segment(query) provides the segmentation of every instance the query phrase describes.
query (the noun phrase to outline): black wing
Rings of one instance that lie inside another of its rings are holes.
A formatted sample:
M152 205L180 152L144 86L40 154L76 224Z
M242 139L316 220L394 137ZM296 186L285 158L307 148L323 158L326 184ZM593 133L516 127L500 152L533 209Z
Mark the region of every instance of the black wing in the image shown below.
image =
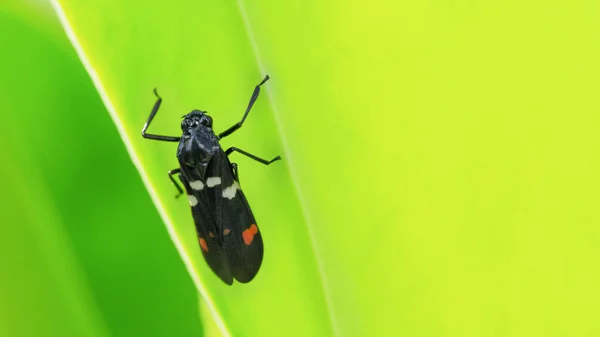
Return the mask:
M185 184L189 195L193 195L198 202L191 207L203 255L212 270L227 284L232 284L232 277L242 283L247 283L255 277L261 265L264 251L262 238L255 220L246 198L239 186L239 182L235 179L231 165L225 153L221 149L214 154L207 167L206 172L203 176L198 170L187 170L182 167L182 173L189 178ZM202 238L206 244L204 248Z
M238 281L242 283L250 282L256 275L261 265L264 251L262 238L248 202L240 188L239 183L235 178L230 162L226 154L221 149L213 157L207 168L207 186L214 201L214 218L222 236L222 248L232 275ZM220 178L220 184L212 186L210 178Z
M229 159L223 151L219 151L213 159L216 166L219 162L221 167L216 167L216 172L220 172L222 182L220 189L216 187L213 194L217 205L215 209L215 217L217 225L223 227L223 234L229 232L228 236L224 234L223 247L232 274L235 279L242 283L250 282L258 272L262 262L264 251L262 237L248 202L240 187L239 183L235 177ZM211 168L209 164L209 173Z
M231 285L233 280L224 250L220 239L218 233L221 232L217 227L214 216L214 211L213 198L208 196L206 182L201 171L194 167L190 167L185 165L181 165L180 178L185 187L188 197L201 251L205 260L210 267L226 284Z

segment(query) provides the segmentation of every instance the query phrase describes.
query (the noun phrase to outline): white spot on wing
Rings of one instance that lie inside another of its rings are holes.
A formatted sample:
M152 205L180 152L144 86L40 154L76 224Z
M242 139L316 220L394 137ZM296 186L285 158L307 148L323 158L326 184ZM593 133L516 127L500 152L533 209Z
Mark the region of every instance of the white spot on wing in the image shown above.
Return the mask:
M190 206L194 207L195 206L199 203L198 202L197 198L193 195L188 195L188 199L189 199Z
M209 187L213 187L217 185L221 184L221 178L219 177L209 177L206 182L206 185Z
M195 181L190 182L190 187L194 190L202 190L204 187L203 181L197 180Z
M226 198L230 200L234 198L236 194L236 192L239 188L239 183L238 185L237 181L233 181L235 182L230 186L226 188L222 191L222 194L223 198Z

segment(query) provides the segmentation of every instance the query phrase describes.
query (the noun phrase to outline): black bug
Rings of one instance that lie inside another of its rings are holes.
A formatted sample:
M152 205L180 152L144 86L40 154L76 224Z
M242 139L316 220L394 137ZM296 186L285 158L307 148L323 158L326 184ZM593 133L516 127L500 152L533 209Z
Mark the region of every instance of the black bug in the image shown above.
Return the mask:
M184 185L190 204L201 251L206 261L211 268L226 284L231 285L234 279L242 283L250 282L256 275L261 265L263 257L263 245L262 238L249 205L239 185L237 164L229 162L228 155L234 152L238 152L266 165L280 159L280 155L268 161L233 146L224 151L219 144L219 140L233 133L241 127L259 95L261 86L269 79L268 74L255 88L245 112L241 120L216 136L212 128L212 119L206 111L194 110L184 116L181 126L183 132L181 137L164 136L145 133L163 101L154 89L157 100L142 131L143 138L179 143L176 156L179 162L179 167L168 172L169 178L178 190L177 198L184 192L172 176L177 174Z

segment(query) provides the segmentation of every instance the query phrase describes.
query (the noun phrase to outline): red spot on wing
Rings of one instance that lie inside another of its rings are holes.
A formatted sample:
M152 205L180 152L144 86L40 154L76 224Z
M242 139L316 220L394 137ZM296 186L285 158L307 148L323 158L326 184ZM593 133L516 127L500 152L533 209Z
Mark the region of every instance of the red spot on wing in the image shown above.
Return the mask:
M204 238L200 238L199 241L201 249L205 252L208 252L208 247L206 242Z
M246 245L250 245L252 242L254 237L258 232L258 227L254 224L252 224L249 228L243 231L242 235L244 242Z

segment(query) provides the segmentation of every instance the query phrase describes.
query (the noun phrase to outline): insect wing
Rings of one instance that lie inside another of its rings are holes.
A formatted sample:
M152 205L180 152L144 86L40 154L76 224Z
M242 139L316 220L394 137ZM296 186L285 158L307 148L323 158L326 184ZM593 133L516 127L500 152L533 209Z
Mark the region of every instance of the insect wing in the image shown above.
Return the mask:
M221 232L215 218L215 206L213 193L207 187L206 182L198 169L182 165L181 169L180 178L184 184L190 201L190 204L201 251L206 262L217 276L223 280L226 284L231 285L233 280L228 263L228 256L222 245L222 239L219 234Z
M215 204L215 221L218 227L222 228L222 248L232 275L238 281L242 283L250 282L254 278L261 266L264 251L262 237L245 195L240 188L239 182L235 180L233 171L226 154L221 151L216 153L211 162L215 164L214 168L209 165L209 171L215 171L219 170L220 186L214 190ZM209 177L206 186L211 186Z

